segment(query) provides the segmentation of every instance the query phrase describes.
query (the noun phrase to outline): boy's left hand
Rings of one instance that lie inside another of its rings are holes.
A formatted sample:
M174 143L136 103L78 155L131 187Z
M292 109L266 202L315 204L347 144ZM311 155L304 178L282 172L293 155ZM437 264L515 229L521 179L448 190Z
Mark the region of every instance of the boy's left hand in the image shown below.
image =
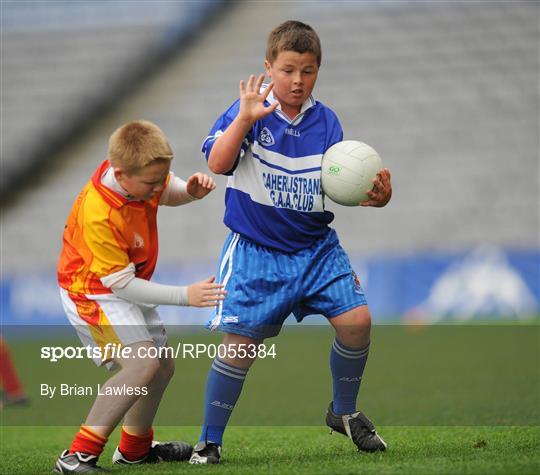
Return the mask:
M373 188L367 194L370 200L359 203L360 206L364 206L383 207L390 201L392 194L391 175L389 169L385 168L379 171L373 181Z
M200 172L197 172L188 178L186 185L187 192L193 197L199 199L205 197L209 193L216 188L216 184L214 180L209 176Z

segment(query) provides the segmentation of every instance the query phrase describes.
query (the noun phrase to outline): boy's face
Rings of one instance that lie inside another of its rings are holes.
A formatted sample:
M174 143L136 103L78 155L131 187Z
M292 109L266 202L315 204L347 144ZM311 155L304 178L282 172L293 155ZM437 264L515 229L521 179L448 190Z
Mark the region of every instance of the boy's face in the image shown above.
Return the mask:
M270 76L274 84L273 91L274 96L279 102L284 113L293 117L299 113L302 105L308 98L312 92L317 78L318 72L317 57L312 53L300 53L293 51L281 51L272 64L266 59L265 66L268 76Z
M142 201L150 200L157 194L163 190L170 170L170 160L159 159L152 162L136 173L128 175L119 168L114 169L115 176L118 182L134 199Z

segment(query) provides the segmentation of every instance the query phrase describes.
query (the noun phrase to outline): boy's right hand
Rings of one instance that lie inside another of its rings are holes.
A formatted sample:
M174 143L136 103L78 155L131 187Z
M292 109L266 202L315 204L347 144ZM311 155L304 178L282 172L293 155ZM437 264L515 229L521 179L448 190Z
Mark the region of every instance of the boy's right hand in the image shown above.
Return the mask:
M265 76L261 74L256 82L255 76L251 74L246 86L243 80L240 83L240 109L238 114L231 124L226 129L215 141L208 157L208 166L213 173L222 174L231 171L238 157L243 141L255 122L273 112L280 105L277 101L269 106L265 106L265 101L273 87L273 83L270 83L266 89L260 95L260 90Z
M240 81L239 90L240 88L240 108L238 116L238 119L247 123L252 124L268 115L276 109L279 105L278 101L269 106L265 106L264 102L268 96L273 87L273 81L268 85L261 95L260 90L264 80L265 75L261 74L255 83L255 75L250 75L246 86L243 80Z
M188 303L190 306L201 307L212 307L217 305L224 299L227 292L224 290L224 285L216 283L214 283L216 277L212 276L204 280L188 286Z

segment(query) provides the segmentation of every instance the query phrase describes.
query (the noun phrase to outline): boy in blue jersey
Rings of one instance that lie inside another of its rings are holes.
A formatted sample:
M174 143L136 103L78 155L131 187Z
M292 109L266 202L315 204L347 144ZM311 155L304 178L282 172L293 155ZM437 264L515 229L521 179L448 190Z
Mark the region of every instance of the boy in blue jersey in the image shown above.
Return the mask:
M273 30L268 39L265 64L266 73L272 80L267 86L263 85L264 74L257 79L252 74L246 84L240 80L240 97L217 121L203 145L209 168L215 173L228 175L224 223L232 230L224 246L219 269L219 280L227 290L227 297L220 303L209 325L225 332L223 342L227 348L253 348L267 338L278 334L285 319L292 312L299 322L308 314L323 314L335 329L336 337L331 349L330 364L333 381L333 399L327 411L326 422L330 428L351 438L359 450L370 452L386 449L386 444L364 414L356 409L356 399L369 351L371 318L363 291L334 230L329 227L334 215L325 210L320 180L322 156L329 147L343 139L343 133L336 114L311 96L321 62L320 39L311 27L297 21L287 21ZM246 375L256 355L249 351L231 351L223 358L216 358L210 370L206 389L204 426L190 463L219 463L224 430L241 391ZM390 199L392 191L389 170L383 169L378 174L363 206L384 207Z

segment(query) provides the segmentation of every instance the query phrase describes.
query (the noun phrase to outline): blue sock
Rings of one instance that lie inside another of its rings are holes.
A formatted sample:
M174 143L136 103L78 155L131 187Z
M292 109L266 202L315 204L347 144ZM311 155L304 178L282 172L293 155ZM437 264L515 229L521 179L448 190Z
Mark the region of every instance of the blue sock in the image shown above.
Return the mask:
M240 395L242 388L248 369L237 368L226 363L216 358L213 363L208 376L206 388L205 403L205 417L199 442L211 442L222 445L223 434L233 409Z
M351 414L356 412L356 401L359 390L362 377L367 360L369 351L369 344L363 348L351 348L344 345L335 338L330 355L330 366L333 379L333 411L339 415Z

